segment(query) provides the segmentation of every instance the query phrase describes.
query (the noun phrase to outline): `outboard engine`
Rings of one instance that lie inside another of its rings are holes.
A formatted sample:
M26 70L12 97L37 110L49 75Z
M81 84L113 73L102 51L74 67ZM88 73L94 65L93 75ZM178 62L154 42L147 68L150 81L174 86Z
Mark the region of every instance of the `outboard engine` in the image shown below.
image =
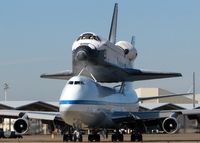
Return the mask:
M15 131L20 134L24 134L28 131L29 125L29 124L28 120L26 116L21 117L23 118L19 118L15 121L13 126Z
M173 117L169 117L165 119L162 124L162 127L165 132L168 133L172 134L177 132L178 131L180 127L176 118Z

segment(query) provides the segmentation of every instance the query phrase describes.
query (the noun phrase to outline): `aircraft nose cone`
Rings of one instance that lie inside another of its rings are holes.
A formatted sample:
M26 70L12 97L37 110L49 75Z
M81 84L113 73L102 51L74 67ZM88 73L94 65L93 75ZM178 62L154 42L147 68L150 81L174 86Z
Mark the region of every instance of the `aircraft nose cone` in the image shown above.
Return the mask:
M76 55L76 59L82 61L83 60L87 60L88 56L86 52L82 50L80 51L78 51Z

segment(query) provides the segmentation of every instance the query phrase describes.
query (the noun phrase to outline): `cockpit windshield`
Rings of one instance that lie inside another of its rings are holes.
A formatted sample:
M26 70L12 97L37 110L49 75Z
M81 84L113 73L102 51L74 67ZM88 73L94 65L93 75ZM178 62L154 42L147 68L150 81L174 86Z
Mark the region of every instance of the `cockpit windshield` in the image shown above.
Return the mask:
M68 84L73 85L73 84L76 85L84 85L84 82L82 81L69 81Z
M99 37L91 33L84 33L86 34L82 34L77 40L77 41L80 40L89 39L93 39L97 41L101 41Z

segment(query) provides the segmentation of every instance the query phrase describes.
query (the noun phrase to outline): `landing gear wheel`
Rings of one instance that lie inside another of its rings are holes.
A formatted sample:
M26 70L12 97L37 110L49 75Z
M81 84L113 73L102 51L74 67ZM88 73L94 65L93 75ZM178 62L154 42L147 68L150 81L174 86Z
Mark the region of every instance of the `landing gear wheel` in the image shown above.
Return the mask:
M88 141L91 142L95 141L96 142L100 142L100 135L98 134L89 134L88 137Z
M73 141L72 140L72 134L64 134L63 137L63 142Z
M74 134L73 140L74 142L79 141L77 142L82 142L83 140L82 135L77 135L79 136L75 135Z
M131 136L131 141L135 142L136 141L142 141L143 139L142 134L140 133L133 133Z
M111 136L112 142L114 142L118 141L123 142L124 139L123 134L117 133L112 134L112 138Z

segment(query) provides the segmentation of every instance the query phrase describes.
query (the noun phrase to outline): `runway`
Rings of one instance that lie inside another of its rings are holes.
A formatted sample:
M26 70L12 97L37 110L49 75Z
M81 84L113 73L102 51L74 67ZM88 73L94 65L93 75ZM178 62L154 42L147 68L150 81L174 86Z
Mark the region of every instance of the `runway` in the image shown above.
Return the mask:
M143 137L143 142L148 143L154 143L152 142L161 143L200 143L200 133L196 134L170 134L144 134ZM62 136L60 135L56 135L52 140L51 135L27 135L22 137L24 138L22 139L0 139L0 142L7 142L14 143L18 142L29 143L47 143L45 142L52 143L56 143L54 142L61 143L62 141ZM111 142L111 136L108 137L108 139L103 139L102 135L101 137L101 142ZM130 142L130 135L124 135L124 142ZM83 137L83 142L88 142L87 137L85 134Z

